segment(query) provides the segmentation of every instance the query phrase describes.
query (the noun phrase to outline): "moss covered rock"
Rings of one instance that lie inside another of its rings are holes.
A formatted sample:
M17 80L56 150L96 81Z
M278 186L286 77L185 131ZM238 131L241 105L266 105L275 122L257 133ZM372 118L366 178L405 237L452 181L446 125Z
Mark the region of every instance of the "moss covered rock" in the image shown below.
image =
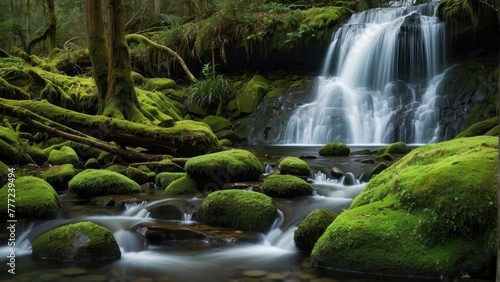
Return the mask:
M259 160L251 153L245 150L237 149L225 151L191 158L187 161L185 167L188 175L197 181L200 185L199 187L204 189L213 190L221 189L226 183L233 182L258 180L263 171L263 167Z
M185 172L183 168L177 164L174 163L169 160L162 160L164 161L152 162L148 162L143 164L142 166L146 167L157 174L159 174L165 172Z
M375 157L374 160L379 161L393 161L394 159L394 157L389 153L384 153L380 155Z
M219 145L222 147L231 147L233 146L232 142L228 139L223 139L219 140Z
M252 79L245 84L241 89L238 98L239 111L242 113L252 113L259 104L262 98L265 96L269 89L268 81L263 77L259 75L254 75Z
M69 182L68 187L70 191L76 194L81 198L87 198L93 196L99 196L113 194L126 194L139 193L141 190L140 186L134 181L119 173L107 170L100 170L88 169L78 174Z
M230 129L232 125L232 123L224 117L218 116L209 115L203 119L203 122L209 125L213 132L216 132L228 129Z
M313 191L312 186L302 179L292 175L284 175L272 174L265 179L262 185L262 192L267 195L271 197L277 197L288 198L302 196L307 196L312 195Z
M362 193L356 197L348 210L339 215L317 242L312 252L313 261L321 266L372 273L439 276L443 274L452 276L474 272L484 272L493 261L496 254L496 200L497 186L498 138L482 136L470 138L461 138L436 144L424 146L414 150L370 180Z
M498 117L495 117L488 119L474 124L465 130L455 137L456 138L471 137L475 136L484 135L497 126L498 126Z
M174 181L187 175L183 172L164 172L156 175L155 182L156 186L160 189L164 189Z
M48 182L55 190L60 191L68 189L68 182L78 173L72 164L64 164L66 165L54 166L45 171L41 174L41 178Z
M163 220L181 220L183 216L184 213L177 207L173 205L167 204L164 205L156 206L150 209L149 212L149 216L152 218Z
M332 142L334 143L329 143L325 145L320 149L319 154L322 156L349 156L350 152L350 149L346 144L338 142Z
M335 213L329 210L323 208L313 210L298 226L294 233L294 241L295 245L299 250L307 252L311 252L317 240L321 237L330 224L334 221L337 216Z
M171 79L165 78L150 78L146 83L145 88L150 91L154 90L158 90L160 91L166 89L172 88L176 86L176 82Z
M373 177L389 167L389 165L383 162L379 164L374 168L370 171L369 175L369 179L373 178Z
M74 149L68 146L64 146L59 150L55 149L50 152L47 162L52 165L58 165L69 164L78 165L79 161L79 158L77 154Z
M220 131L215 134L216 136L219 140L226 139L230 140L232 142L236 143L240 143L246 141L246 136L240 134L233 130L224 130Z
M134 84L135 85L139 85L143 84L145 79L144 78L141 74L134 71L131 71L131 78Z
M32 255L34 259L45 260L83 262L103 262L115 260L121 258L121 253L118 245L111 232L107 229L91 222L81 222L73 224L65 225L49 231L40 236L33 241L32 248Z
M197 189L197 185L198 185L196 181L188 176L184 176L180 178L175 180L168 185L165 190L165 194L171 196L179 195L196 193L198 191Z
M264 232L269 230L277 216L277 209L275 204L271 198L261 193L242 190L221 190L209 194L200 207L199 212L199 218L202 223L226 226L248 231L253 231Z
M42 179L30 176L18 177L13 183L15 187L9 187L9 183L4 185L0 191L0 219L7 219L8 212L8 199L14 199L9 194L13 195L12 191L15 192L15 219L26 218L49 219L56 218L60 210L60 206L58 196L56 192L51 185ZM10 189L15 189L15 191L9 190Z
M281 174L289 174L299 176L304 176L308 177L310 174L311 170L308 164L304 161L296 157L285 157L280 161L278 165Z
M9 171L7 170L10 168L1 161L0 162L0 185L2 186L7 183L8 177L8 175Z
M142 171L137 168L130 166L126 169L126 176L131 179L135 181L136 183L140 185L146 183L147 183L149 178L147 173Z
M89 158L84 165L84 168L87 169L99 169L100 167L100 165L96 158Z
M390 144L385 151L385 153L392 154L406 154L410 152L410 150L404 142L396 142L391 144Z

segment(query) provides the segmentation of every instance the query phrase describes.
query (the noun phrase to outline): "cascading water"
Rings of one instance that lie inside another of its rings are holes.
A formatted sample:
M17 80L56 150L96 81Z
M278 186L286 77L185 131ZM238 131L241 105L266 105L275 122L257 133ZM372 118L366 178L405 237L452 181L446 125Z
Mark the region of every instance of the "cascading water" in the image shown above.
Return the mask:
M282 143L322 144L334 141L353 144L389 143L399 141L410 143L426 143L436 141L438 130L438 115L434 106L435 89L440 80L439 75L444 64L444 25L433 15L437 2L427 4L392 8L373 9L353 15L348 22L334 33L325 60L321 75L318 79L316 90L316 101L302 106L295 111L289 120Z

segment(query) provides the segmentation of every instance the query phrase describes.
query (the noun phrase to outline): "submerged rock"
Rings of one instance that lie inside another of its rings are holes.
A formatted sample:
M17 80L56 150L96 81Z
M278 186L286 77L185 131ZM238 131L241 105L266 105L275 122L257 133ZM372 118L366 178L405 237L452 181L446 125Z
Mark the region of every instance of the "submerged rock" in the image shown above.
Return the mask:
M313 261L320 266L371 273L429 276L458 275L462 272L484 272L496 257L496 212L498 137L463 138L421 147L414 150L370 180L362 193L355 198L349 210L340 214L316 243L312 252Z
M4 185L0 190L0 219L9 219L8 209L13 208L7 204L15 204L15 219L25 218L46 219L51 219L56 218L60 211L60 205L57 193L49 183L42 179L30 176L15 178L14 187L9 187L9 183ZM15 199L15 203L8 202L8 199ZM11 193L13 188L16 193ZM7 195L15 195L15 198Z
M241 190L223 190L210 193L199 208L199 218L202 223L226 226L247 231L254 231L263 232L268 231L275 220L277 216L277 209L275 204L271 198L261 193Z
M32 255L34 259L61 261L96 262L112 261L121 258L121 253L119 247L113 235L109 230L94 223L88 222L80 222L73 224L65 225L49 231L40 236L34 240L32 246L33 250Z
M88 169L76 175L68 184L69 191L75 193L81 198L87 198L93 196L97 196L115 194L126 194L139 193L141 190L140 186L134 181L119 173L107 170L100 170Z

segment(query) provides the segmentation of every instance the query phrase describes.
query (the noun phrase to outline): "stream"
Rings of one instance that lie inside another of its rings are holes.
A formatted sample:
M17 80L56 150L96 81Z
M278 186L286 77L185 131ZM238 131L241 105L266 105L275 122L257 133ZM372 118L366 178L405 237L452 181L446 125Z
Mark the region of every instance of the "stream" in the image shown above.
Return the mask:
M303 156L314 172L309 180L314 188L314 195L289 199L275 199L280 215L271 229L265 234L247 234L246 238L257 238L245 241L226 235L221 239L187 240L178 240L172 237L162 241L148 242L144 235L144 223L166 224L179 227L209 228L196 221L196 213L203 200L202 194L175 197L165 199L163 191L154 189L141 194L126 197L139 199L126 205L123 210L95 205L78 199L73 195L66 193L60 195L62 210L60 216L56 220L40 221L33 221L23 226L18 225L16 244L16 277L4 271L0 274L0 278L16 278L9 281L275 281L438 281L427 278L404 278L380 276L367 276L362 274L320 269L315 269L311 264L309 257L295 248L293 240L293 233L301 221L314 209L325 208L339 213L348 208L353 198L363 190L365 184L358 180L375 165L359 162L367 156L331 157L322 157L318 155L319 146L274 146L262 147L256 146L246 148L257 156L266 167L266 172L270 171L277 160L284 156ZM36 261L32 260L30 240L53 228L66 224L81 221L90 221L108 228L112 232L120 247L122 254L121 259L108 263L87 263ZM177 207L184 213L183 220L158 220L150 217L149 210L153 207L167 203ZM332 172L344 172L346 177L332 180ZM0 246L0 253L4 254L8 252L8 246ZM73 272L84 272L77 276L68 276ZM352 146L351 150L367 148ZM5 256L1 264L5 266ZM368 149L376 149L376 145Z

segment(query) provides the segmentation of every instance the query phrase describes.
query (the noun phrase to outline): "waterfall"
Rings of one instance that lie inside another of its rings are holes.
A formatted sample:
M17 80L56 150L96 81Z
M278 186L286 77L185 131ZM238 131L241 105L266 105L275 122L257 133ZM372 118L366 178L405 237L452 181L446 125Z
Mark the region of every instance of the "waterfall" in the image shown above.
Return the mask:
M444 52L444 26L434 14L437 1L423 5L373 9L352 15L348 22L334 33L317 84L314 102L302 106L295 110L288 122L282 143L309 144L322 144L336 141L351 144L389 143L399 141L410 143L427 143L436 141L438 132L438 114L435 108L435 89L440 79L445 57Z

